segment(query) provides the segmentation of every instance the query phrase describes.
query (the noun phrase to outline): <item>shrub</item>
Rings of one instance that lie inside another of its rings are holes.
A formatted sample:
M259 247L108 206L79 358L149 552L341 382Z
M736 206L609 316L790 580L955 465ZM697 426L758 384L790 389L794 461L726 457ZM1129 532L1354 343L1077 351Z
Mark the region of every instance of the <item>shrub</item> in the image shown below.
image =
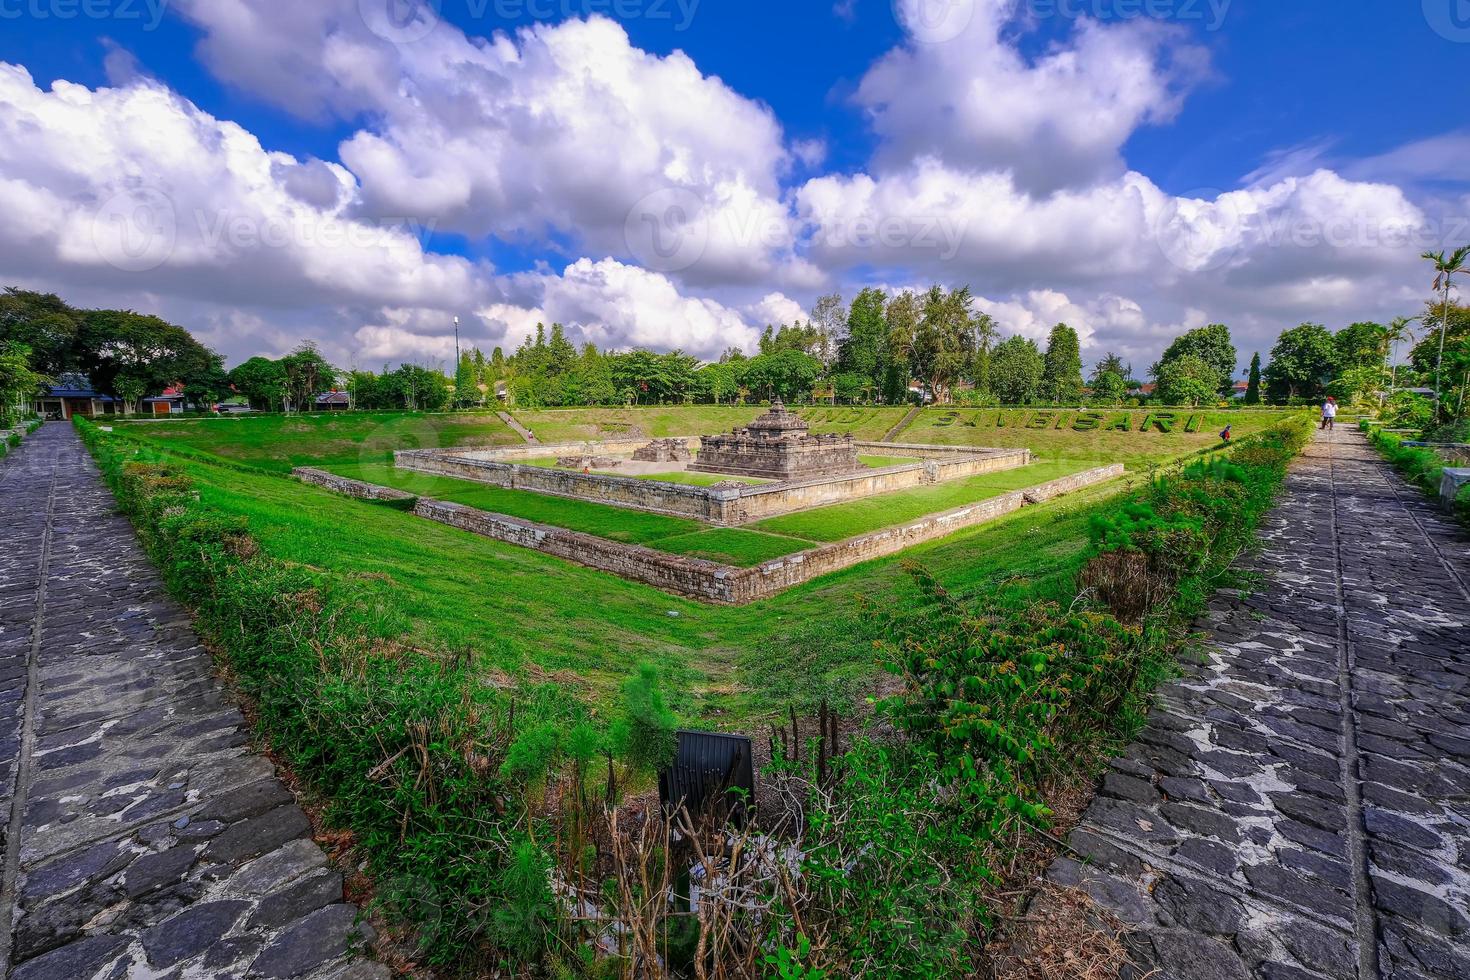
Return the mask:
M623 687L623 713L613 728L613 741L621 755L634 769L648 773L655 772L672 761L676 750L676 718L665 704L656 667L648 662L639 665L637 672Z
M193 608L199 631L228 662L243 692L253 701L259 729L301 778L328 801L327 818L355 833L386 901L419 928L420 953L430 964L477 968L500 962L504 953L535 959L551 947L536 931L547 929L549 903L527 877L550 861L530 838L511 835L512 822L525 811L506 806L518 788L510 780L534 778L555 750L555 731L525 710L517 727L505 694L477 681L468 657L404 647L409 625L382 609L360 582L267 557L255 544L243 519L218 513L201 503L186 473L143 447L102 433L81 419L76 426L173 593Z

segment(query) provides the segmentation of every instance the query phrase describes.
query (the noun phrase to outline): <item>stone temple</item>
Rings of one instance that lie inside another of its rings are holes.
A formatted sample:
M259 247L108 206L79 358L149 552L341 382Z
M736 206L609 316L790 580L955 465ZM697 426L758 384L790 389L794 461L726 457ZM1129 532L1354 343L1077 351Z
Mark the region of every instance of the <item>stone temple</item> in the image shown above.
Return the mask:
M730 433L703 437L698 455L690 470L787 481L849 473L861 468L852 434L810 435L808 424L776 399L768 411L745 427L735 429Z

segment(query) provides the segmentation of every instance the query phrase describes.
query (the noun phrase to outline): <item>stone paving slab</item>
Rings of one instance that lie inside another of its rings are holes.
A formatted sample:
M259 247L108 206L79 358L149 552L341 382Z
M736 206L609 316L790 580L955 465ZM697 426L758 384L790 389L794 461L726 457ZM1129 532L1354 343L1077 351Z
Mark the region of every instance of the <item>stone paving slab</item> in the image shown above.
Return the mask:
M309 822L267 760L249 751L242 715L218 681L184 610L171 600L72 428L50 422L0 465L0 666L0 805L5 861L0 883L0 956L13 980L84 980L88 978L310 978L314 980L382 980L387 968L357 958L372 933L343 895L341 878L312 839Z
M1291 471L1283 498L1263 527L1264 551L1251 562L1266 579L1249 599L1222 594L1210 609L1208 658L1163 689L1145 731L1111 764L1096 799L1069 840L1077 855L1058 859L1047 873L1054 882L1081 887L1135 930L1130 941L1141 964L1158 969L1158 980L1373 978L1470 980L1470 590L1470 538L1385 465L1360 434L1343 429L1315 440Z

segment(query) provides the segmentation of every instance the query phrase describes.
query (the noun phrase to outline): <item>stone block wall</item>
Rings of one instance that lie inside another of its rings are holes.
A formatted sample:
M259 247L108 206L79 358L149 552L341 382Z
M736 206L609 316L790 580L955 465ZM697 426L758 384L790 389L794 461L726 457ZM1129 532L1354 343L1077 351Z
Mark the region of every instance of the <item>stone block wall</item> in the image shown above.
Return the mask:
M743 604L765 598L813 578L904 550L995 519L1031 503L1043 501L1123 474L1123 466L1115 465L1086 471L1030 488L927 516L917 520L779 558L751 568L739 568L705 560L681 556L427 498L419 498L413 511L418 516L497 540L546 553L697 600L725 604Z
M504 487L695 519L725 526L736 526L774 516L955 479L1015 468L1030 463L1029 450L974 450L933 447L932 459L849 474L734 488L702 487L528 465L514 461L529 458L520 446L514 450L459 452L431 450L396 451L395 466L406 470L453 477ZM626 444L641 448L648 440L536 447L539 455L586 451L619 452ZM921 447L903 447L905 455L913 455L909 450Z
M323 470L306 467L299 467L292 470L292 475L301 481L359 499L377 501L404 501L413 499L414 495L405 491L341 477Z

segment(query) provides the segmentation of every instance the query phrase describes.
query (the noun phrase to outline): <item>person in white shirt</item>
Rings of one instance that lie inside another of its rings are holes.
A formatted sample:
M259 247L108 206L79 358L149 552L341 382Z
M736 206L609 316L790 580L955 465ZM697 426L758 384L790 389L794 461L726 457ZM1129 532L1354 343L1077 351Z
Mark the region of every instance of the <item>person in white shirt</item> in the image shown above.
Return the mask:
M1337 406L1334 398L1329 396L1322 406L1321 411L1321 428L1327 430L1335 430L1335 418L1337 414Z

